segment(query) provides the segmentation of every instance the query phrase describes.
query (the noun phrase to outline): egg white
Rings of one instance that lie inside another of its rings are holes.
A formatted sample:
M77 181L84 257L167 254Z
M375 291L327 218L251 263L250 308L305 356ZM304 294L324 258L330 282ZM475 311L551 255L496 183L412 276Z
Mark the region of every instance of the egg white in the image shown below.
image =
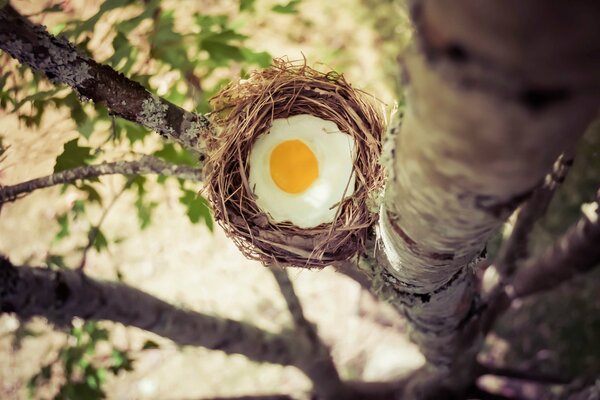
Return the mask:
M326 223L332 222L336 215L338 205L344 197L353 195L355 184L355 177L353 171L355 145L352 137L340 131L335 123L307 114L301 114L289 118L275 119L270 129L258 137L251 150L249 160L249 184L255 196L256 205L267 214L274 223L289 222L300 228L311 228ZM270 173L270 159L272 150L282 142L296 139L305 143L314 154L318 162L318 177L303 193L291 194L280 189L273 180Z

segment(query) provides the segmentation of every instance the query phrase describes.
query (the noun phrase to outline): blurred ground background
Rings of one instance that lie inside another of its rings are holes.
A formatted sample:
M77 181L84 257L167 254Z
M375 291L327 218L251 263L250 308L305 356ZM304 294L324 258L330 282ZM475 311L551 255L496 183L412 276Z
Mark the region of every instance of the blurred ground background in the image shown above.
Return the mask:
M284 302L270 273L256 263L245 260L217 226L212 232L203 224L191 224L178 198L180 190L174 181L159 186L153 177L146 197L157 204L151 226L140 230L132 192L121 193L123 177L104 177L94 186L107 204L117 198L101 227L109 240L107 251L89 253L85 269L91 276L107 279L120 279L169 302L201 312L242 320L275 332L291 324ZM229 15L240 31L248 36L247 47L292 59L306 58L309 65L328 67L344 73L349 81L380 99L389 113L399 92L397 57L411 35L405 11L397 2L378 0L345 0L339 1L301 0L294 14L273 13L273 7L284 2L257 0L252 13L240 13L238 1L193 1L164 1L165 8L175 9L175 21L183 25L195 7L208 15ZM254 363L240 356L230 356L198 348L178 348L170 342L135 329L109 323L100 324L109 330L114 347L130 352L135 370L110 376L105 387L109 399L189 399L267 393L290 393L302 399L311 384L295 369ZM421 356L405 337L402 321L388 308L377 304L355 282L329 269L321 271L293 270L289 271L310 320L316 322L344 377L368 380L392 379L421 364ZM515 307L503 321L488 344L487 359L564 375L600 374L600 275L597 271L549 295L540 296ZM43 264L50 254L60 254L68 266L77 266L90 224L102 218L103 206L89 206L84 218L72 221L69 237L56 243L55 237L60 228L57 217L71 209L77 200L86 198L79 190L44 189L2 208L0 216L0 253L8 255L14 263ZM38 127L29 127L8 109L0 109L0 134L9 148L0 166L0 184L8 185L51 173L64 143L79 135L78 128L65 108L53 108L44 114ZM37 319L26 324L6 315L0 317L0 399L25 399L27 382L41 367L54 359L70 337ZM591 129L580 146L574 169L535 236L536 249L543 247L577 218L581 204L591 201L600 177L600 128ZM70 18L88 18L97 11L101 1L42 2L22 0L11 3L51 28ZM118 12L106 13L91 39L97 60L111 56L110 26L123 15ZM160 94L163 83L172 78L169 72L149 65L146 70L156 79L153 85ZM237 79L243 67L233 65L208 77L213 81ZM69 12L38 15L40 8L57 3L67 4ZM88 143L101 144L110 125L99 123ZM37 398L49 398L60 383L60 378L36 391ZM156 147L159 139L149 138L135 148L144 152ZM135 33L128 38L136 46L145 47ZM101 363L109 350L97 348L97 356ZM114 145L111 160L126 150ZM150 338L159 348L141 349ZM190 109L197 105L183 102Z

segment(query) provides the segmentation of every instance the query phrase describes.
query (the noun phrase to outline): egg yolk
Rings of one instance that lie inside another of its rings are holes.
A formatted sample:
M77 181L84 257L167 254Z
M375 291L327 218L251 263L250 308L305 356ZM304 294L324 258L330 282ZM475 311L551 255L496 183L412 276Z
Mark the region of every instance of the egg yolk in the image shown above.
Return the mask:
M296 194L301 193L310 187L317 177L319 171L317 158L308 146L303 142L299 140L288 140L282 142L275 147L271 153L270 160L270 173L273 180L278 187L285 192L291 194Z

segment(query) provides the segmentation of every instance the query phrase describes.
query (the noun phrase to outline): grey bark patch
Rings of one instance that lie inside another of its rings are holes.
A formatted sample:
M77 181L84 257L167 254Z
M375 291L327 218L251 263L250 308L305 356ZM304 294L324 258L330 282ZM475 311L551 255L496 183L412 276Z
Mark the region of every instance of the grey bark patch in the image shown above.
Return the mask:
M167 125L166 120L168 105L162 103L158 97L153 95L143 100L141 112L139 113L138 122L139 122L148 128L168 136L172 136L174 132L173 128Z

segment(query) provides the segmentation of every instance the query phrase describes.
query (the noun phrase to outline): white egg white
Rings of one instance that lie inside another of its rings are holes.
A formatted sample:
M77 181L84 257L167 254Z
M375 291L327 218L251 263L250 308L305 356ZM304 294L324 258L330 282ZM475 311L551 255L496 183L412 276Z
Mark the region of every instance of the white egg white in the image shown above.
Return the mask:
M307 114L302 114L283 119L275 119L270 129L258 137L250 153L249 162L249 184L255 196L256 205L267 214L274 223L289 222L300 228L310 228L333 221L337 212L337 207L343 198L351 196L354 192L355 180L353 169L355 145L353 139L348 134L341 132L335 123ZM308 189L298 194L290 194L280 189L273 180L270 173L270 156L274 148L282 142L295 139L304 142L311 150L318 161L318 176Z

